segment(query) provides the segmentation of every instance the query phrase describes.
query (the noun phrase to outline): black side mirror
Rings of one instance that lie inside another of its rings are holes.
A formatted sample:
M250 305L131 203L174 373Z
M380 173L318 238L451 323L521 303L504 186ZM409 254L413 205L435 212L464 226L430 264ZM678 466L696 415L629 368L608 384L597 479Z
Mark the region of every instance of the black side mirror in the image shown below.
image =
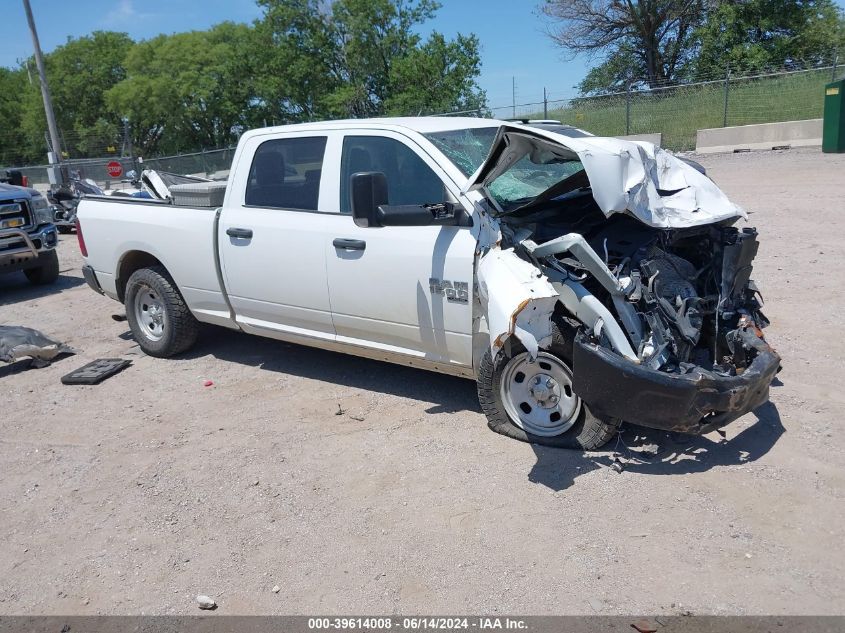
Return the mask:
M351 175L351 206L353 218L356 225L362 227L378 227L382 225L379 220L379 207L388 203L388 194L387 181L383 172L359 172Z

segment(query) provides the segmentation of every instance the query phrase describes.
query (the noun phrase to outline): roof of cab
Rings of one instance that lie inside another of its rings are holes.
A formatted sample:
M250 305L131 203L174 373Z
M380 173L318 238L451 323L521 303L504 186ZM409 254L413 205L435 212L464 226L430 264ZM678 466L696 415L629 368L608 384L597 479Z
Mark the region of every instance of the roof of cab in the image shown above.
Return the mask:
M423 134L470 128L497 127L505 123L496 119L472 117L435 117L389 117L379 118L335 120L294 124L255 129L247 132L243 136L254 136L282 132L331 130L360 128L395 129L402 128Z

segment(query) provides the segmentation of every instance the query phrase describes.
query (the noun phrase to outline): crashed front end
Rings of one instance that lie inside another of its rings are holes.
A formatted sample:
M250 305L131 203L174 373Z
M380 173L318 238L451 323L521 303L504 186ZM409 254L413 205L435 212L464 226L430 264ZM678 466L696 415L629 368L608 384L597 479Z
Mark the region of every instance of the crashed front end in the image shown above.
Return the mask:
M733 226L745 216L705 175L652 145L607 139L560 139L556 135L511 126L499 131L488 158L472 179L470 188L483 189L489 202L485 220L498 229L498 242L484 249L477 268L479 299L485 308L493 354L516 342L533 356L550 345L554 323L561 318L578 322L578 331L572 346L573 389L595 414L657 429L699 434L715 430L764 403L781 361L760 332L768 323L761 310L762 298L750 275L759 244L755 228ZM531 170L567 163L575 164L570 175L537 195L517 198L513 181L496 193L495 183L500 178L524 169L523 180L543 180Z

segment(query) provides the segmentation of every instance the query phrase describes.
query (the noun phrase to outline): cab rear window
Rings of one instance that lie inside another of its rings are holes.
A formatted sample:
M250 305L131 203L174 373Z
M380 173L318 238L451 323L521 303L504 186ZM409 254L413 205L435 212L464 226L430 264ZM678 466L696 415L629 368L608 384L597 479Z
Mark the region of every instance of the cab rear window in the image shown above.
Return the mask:
M318 210L319 189L327 137L323 136L276 139L266 141L259 146L254 156L246 189L245 203L250 206L302 210Z

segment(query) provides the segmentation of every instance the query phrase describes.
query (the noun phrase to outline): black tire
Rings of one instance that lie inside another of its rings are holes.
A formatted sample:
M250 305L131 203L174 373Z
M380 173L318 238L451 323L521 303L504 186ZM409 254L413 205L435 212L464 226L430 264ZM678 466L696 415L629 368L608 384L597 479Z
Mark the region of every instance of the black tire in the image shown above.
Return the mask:
M58 279L60 273L58 255L54 249L40 255L39 258L40 266L27 269L24 272L29 282L35 285L45 285L53 283Z
M196 341L199 329L199 323L190 311L172 279L164 267L160 265L136 270L128 280L125 292L125 303L127 319L135 339L146 354L154 357L167 358L188 350ZM139 323L136 311L136 299L140 293L151 290L160 298L164 314L161 337L157 339L151 337Z
M56 228L60 234L70 234L74 231L72 226L62 225L58 225Z
M553 447L583 450L594 450L600 448L616 435L622 420L612 419L602 419L594 415L582 400L580 411L573 426L559 435L551 437L540 436L529 433L515 423L507 413L502 401L500 384L504 368L515 355L524 351L522 347L512 341L510 354L501 349L494 361L489 348L480 364L477 383L479 401L488 421L488 425L491 430L511 438L530 443ZM557 357L571 367L573 342L576 331L574 327L562 320L554 325L552 344L546 351Z

